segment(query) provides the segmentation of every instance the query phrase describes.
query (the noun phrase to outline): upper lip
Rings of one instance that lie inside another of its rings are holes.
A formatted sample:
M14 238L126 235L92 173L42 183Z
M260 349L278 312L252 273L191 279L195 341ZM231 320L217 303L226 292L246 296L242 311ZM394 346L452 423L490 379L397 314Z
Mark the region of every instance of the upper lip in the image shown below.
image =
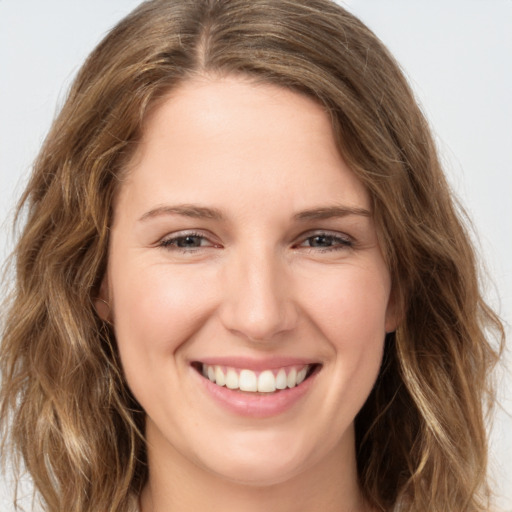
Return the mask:
M255 358L230 356L232 357L207 357L195 360L194 363L199 363L214 366L221 366L242 369L246 369L254 371L263 371L269 369L277 369L290 366L297 366L319 364L318 360L302 358L279 356L263 358Z

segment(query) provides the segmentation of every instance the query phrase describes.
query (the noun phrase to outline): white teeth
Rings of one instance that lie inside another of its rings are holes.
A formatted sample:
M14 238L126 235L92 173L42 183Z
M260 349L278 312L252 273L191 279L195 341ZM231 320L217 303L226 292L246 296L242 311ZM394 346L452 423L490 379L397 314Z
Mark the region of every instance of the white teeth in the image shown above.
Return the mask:
M239 389L243 391L249 391L253 392L257 391L257 378L254 372L250 370L245 369L240 371L239 384Z
M259 375L258 380L258 392L274 392L276 389L276 379L273 374L271 370L265 370Z
M220 386L225 386L230 389L234 390L239 389L242 391L251 392L270 393L288 388L296 387L304 381L311 365L296 367L281 368L276 374L276 370L265 370L258 374L252 370L246 369L238 370L234 368L202 364L201 373L212 382Z
M232 389L238 389L239 387L239 378L235 370L233 369L228 369L226 376L225 383L227 388Z
M307 372L308 369L305 367L297 373L297 377L296 384L298 385L302 382L303 382L306 376Z
M224 386L225 384L225 377L221 367L217 366L215 368L215 380L216 384L220 386Z
M276 377L276 388L281 390L287 388L287 378L286 373L284 369L280 369Z
M297 384L296 380L297 376L297 372L295 368L292 368L287 377L287 386L290 388L292 388L296 386Z

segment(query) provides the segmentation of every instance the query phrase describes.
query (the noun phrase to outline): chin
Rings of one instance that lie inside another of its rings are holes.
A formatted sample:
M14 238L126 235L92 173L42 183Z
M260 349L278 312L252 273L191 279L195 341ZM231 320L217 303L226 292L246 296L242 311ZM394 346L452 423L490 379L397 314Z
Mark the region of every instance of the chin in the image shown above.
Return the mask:
M292 479L306 469L305 464L299 464L292 462L287 464L277 463L274 461L251 461L245 460L237 462L231 461L222 467L214 468L215 474L222 479L232 483L253 487L269 487L281 484Z
M220 453L203 454L201 464L222 479L235 483L258 487L266 487L280 484L293 478L314 464L313 450L285 439L276 439L272 442L261 440L257 443L253 441L244 445L239 439L229 444L229 448L224 450ZM204 455L210 455L207 461Z

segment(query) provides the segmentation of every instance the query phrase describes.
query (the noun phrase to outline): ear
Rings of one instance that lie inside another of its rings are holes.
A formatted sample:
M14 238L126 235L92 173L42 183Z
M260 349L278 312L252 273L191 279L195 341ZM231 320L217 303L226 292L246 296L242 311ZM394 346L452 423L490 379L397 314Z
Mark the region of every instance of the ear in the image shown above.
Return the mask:
M108 277L107 273L105 273L98 291L98 296L94 300L94 306L97 313L100 318L107 323L111 323L111 312L109 290L108 281Z
M402 322L404 317L404 310L405 310L401 296L394 287L390 294L387 307L385 319L385 332L388 334L396 331L399 326Z

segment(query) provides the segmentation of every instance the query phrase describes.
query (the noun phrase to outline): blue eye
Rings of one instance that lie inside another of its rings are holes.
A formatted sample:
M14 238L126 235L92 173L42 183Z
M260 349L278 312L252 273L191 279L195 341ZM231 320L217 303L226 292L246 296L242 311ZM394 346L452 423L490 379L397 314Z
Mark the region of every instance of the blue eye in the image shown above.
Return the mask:
M172 249L176 248L184 251L198 249L203 247L212 246L213 244L207 240L204 236L197 234L191 233L162 240L159 245L162 247Z
M343 237L343 236L325 233L318 233L304 239L298 246L300 247L304 247L326 251L333 250L338 250L353 246L353 242L347 237Z

